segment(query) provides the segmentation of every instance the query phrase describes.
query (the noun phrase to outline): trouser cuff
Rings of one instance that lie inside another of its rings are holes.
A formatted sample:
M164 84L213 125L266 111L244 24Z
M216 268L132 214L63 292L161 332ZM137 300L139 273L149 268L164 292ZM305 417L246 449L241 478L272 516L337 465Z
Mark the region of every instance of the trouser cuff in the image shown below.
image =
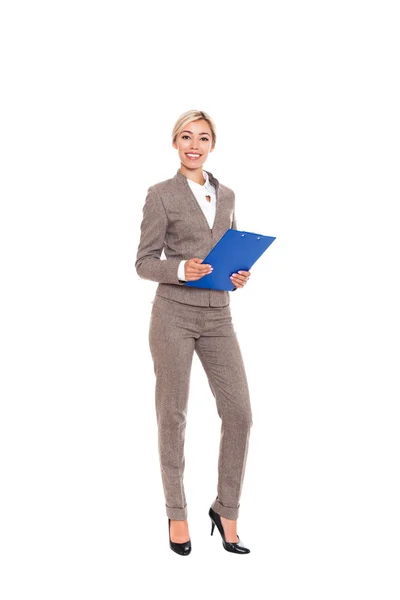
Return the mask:
M232 520L237 520L239 515L239 506L237 507L229 507L225 506L217 499L215 499L212 505L212 509L219 515Z
M166 513L169 518L173 520L186 520L188 512L187 511L187 506L186 504L184 508L174 507L170 507L166 505Z

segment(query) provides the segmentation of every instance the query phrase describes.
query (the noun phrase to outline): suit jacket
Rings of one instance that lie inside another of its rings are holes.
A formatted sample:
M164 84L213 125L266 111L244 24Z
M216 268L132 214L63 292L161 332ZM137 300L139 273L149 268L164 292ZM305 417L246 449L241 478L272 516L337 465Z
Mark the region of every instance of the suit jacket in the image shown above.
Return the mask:
M237 229L235 215L235 196L234 191L222 184L207 170L209 177L216 190L216 209L214 225L211 229L205 216L185 176L178 169L174 177L160 182L149 187L143 209L140 238L135 265L137 273L141 278L159 282L156 291L157 295L190 305L222 307L230 304L229 291L205 289L185 285L185 282L178 279L178 268L180 261L196 257L203 259L229 228ZM159 260L164 249L166 259Z

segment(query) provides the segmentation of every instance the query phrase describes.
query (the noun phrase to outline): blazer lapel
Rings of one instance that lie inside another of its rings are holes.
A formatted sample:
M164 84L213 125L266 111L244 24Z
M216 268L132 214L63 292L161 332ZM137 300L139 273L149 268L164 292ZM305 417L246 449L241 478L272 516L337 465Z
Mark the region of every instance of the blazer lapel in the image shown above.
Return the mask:
M175 176L178 183L180 183L185 191L185 195L187 195L191 200L194 207L197 212L199 212L202 220L206 225L208 230L211 230L207 219L202 209L189 184L185 175L178 170ZM214 222L211 231L215 229L218 224L219 217L221 210L221 191L219 187L219 181L213 176L211 172L206 171L209 177L210 182L214 185L216 192L216 206Z

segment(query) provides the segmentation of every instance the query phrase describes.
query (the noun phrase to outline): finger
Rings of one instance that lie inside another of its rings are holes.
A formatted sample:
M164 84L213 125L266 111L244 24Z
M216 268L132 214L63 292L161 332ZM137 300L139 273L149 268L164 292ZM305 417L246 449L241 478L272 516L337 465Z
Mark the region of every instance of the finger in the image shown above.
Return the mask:
M196 279L200 278L204 276L212 273L212 268L205 271L201 271L193 269L194 270L188 269L187 272L187 276L196 278Z
M243 287L244 285L243 283L232 277L231 276L231 281L235 287Z
M196 270L190 271L192 270L188 270L187 274L188 276L201 277L212 273L212 270L200 271Z
M233 274L231 277L231 280L235 285L243 287L246 283L248 279L248 278L237 274Z
M201 273L210 272L208 271L212 270L212 266L208 264L202 265L196 265L196 264L188 268L193 269L194 272Z
M246 282L249 278L248 276L242 275L235 273L233 273L232 276L233 277L237 280L242 282Z
M193 258L195 259L190 259L187 264L188 268L199 271L203 271L208 269L211 265L207 264L209 263L204 263L203 264L202 259Z

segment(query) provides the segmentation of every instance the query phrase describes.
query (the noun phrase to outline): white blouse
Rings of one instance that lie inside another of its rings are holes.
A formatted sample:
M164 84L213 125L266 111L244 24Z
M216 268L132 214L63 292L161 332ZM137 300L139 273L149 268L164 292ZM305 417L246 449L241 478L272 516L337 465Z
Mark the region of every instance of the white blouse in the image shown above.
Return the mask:
M188 178L186 178L208 222L211 230L213 226L215 218L216 206L216 192L215 188L209 180L208 173L203 170L203 176L205 180L205 184L201 185ZM179 265L178 270L178 279L186 282L184 266L187 261L186 260L182 260ZM206 196L210 196L211 200L207 201Z

